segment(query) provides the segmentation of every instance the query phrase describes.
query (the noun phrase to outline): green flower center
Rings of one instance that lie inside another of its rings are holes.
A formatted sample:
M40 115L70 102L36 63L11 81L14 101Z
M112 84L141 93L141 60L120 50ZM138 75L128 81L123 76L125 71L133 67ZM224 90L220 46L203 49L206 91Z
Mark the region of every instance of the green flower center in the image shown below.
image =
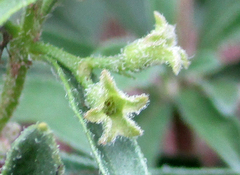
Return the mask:
M104 104L104 108L103 109L105 114L109 116L111 116L117 113L117 109L116 104L113 98L114 97L111 97L107 99Z

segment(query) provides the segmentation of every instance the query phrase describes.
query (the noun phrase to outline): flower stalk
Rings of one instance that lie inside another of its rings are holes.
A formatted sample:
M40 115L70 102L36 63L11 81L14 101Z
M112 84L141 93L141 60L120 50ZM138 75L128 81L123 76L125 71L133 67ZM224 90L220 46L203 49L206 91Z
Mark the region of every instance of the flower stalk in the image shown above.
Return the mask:
M186 53L181 47L177 46L177 38L175 32L175 27L167 23L166 19L162 15L157 12L154 12L156 22L155 29L150 32L149 34L142 38L141 38L126 46L119 55L108 57L95 58L91 57L85 59L84 61L88 63L93 68L105 68L109 70L123 74L125 74L128 72L138 72L151 66L162 64L164 63L169 65L172 67L173 71L176 75L179 73L182 68L188 68L190 63Z

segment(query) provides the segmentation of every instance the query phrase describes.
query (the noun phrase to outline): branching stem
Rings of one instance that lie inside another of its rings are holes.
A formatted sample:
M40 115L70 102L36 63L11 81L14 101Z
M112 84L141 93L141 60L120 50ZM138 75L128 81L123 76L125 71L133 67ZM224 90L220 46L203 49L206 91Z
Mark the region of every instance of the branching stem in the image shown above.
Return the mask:
M7 67L7 71L4 84L1 95L0 104L0 133L5 125L9 120L18 104L21 93L22 92L28 68L31 63L29 60L29 51L28 49L30 45L38 40L40 36L41 32L41 27L42 23L57 1L58 0L47 0L43 2L39 0L34 4L28 5L26 12L22 25L22 27L16 26L9 21L5 23L4 28L13 39L10 43L10 49L9 62Z

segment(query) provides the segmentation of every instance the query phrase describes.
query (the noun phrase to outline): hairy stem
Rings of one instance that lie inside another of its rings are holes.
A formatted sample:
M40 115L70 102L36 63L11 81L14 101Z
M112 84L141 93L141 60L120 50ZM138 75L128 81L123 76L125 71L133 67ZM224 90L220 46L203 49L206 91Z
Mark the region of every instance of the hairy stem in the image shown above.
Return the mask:
M27 70L28 69L26 65L21 65L21 63L20 62L16 62L10 61L9 66L8 64L8 69L5 82L4 85L1 96L0 107L0 132L1 132L7 122L8 122L12 115L17 105L18 105L19 99L20 96L22 91L25 79Z
M91 77L91 65L86 64L82 63L83 58L80 58L69 53L64 51L63 50L49 44L46 44L42 42L39 42L32 44L30 48L30 52L32 53L34 58L39 59L46 59L49 57L55 60L60 64L70 70L71 70L78 81L82 86L86 88L89 85L93 83Z
M29 48L29 51L33 54L35 59L39 59L46 58L41 56L46 56L51 57L63 65L68 68L69 68L73 73L75 68L76 70L77 64L78 63L79 63L81 59L80 58L75 56L56 47L49 44L46 44L42 42L35 42L37 43L33 43ZM35 57L36 56L38 57Z
M7 32L11 35L13 40L10 45L10 57L7 69L7 73L5 79L4 85L2 90L0 104L0 132L4 127L11 117L14 111L18 104L21 93L23 89L24 84L26 75L28 68L31 63L28 58L29 56L28 51L29 53L28 47L39 39L41 32L41 27L44 20L53 7L57 0L40 0L33 4L29 5L26 10L26 13L24 18L22 27L16 26L9 21L4 26Z

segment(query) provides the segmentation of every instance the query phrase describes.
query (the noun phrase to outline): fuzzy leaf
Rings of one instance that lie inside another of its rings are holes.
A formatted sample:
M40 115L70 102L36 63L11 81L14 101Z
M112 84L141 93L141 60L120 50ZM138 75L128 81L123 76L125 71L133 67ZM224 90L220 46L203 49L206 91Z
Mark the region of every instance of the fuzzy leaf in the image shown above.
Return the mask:
M27 6L32 3L36 2L38 0L11 0L11 2L8 1L10 0L0 0L0 26L10 18L11 16L12 15L22 8Z
M13 116L13 119L20 123L33 123L38 121L41 122L46 122L50 127L59 140L63 141L69 145L73 148L88 155L91 151L88 141L81 127L78 123L78 118L74 117L74 113L68 105L68 100L64 97L65 93L64 89L59 81L57 81L50 70L50 66L39 62L35 62L30 71L28 75L23 92L24 96L22 97L21 102ZM28 107L31 106L31 108Z
M49 59L52 63L57 71L58 74L63 82L69 98L70 104L74 111L76 116L78 117L89 140L93 153L98 164L100 170L103 175L120 175L124 174L139 175L145 175L149 174L147 168L146 163L138 145L135 139L119 138L113 144L105 145L107 146L98 145L98 141L101 135L102 129L99 125L91 123L86 123L83 119L82 115L80 111L86 112L87 110L86 106L84 103L83 92L83 88L79 84L73 75L68 70L61 67L55 62Z
M40 124L33 125L24 130L18 138L14 142L10 151L7 155L7 159L2 171L2 175L10 175L14 174L21 175L56 175L57 172L60 175L64 174L64 168L58 153L59 151L52 133L49 129L46 123L38 123Z

